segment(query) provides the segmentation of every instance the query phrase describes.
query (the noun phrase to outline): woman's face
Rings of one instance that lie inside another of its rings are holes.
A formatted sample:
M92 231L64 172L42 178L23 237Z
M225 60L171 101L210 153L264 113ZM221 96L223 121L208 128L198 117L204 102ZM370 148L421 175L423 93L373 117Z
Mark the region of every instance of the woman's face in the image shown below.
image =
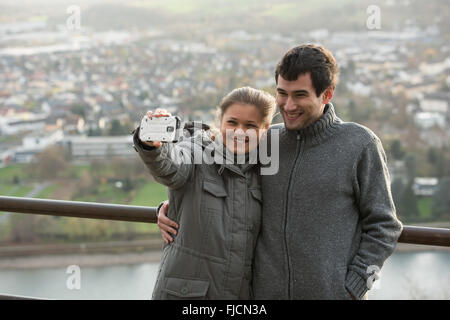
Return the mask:
M235 154L244 154L256 148L262 135L267 129L268 126L264 127L263 122L263 118L261 113L256 106L252 105L240 104L237 103L230 105L222 116L220 124L220 130L223 140L225 146Z

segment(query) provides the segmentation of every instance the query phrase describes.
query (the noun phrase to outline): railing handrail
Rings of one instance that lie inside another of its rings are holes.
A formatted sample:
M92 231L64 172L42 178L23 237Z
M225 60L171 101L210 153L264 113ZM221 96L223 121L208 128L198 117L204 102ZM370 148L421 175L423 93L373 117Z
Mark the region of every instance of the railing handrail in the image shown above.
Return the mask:
M405 243L423 245L437 246L441 246L450 247L450 229L444 228L429 227L417 226L409 226L405 225L400 236L398 240L399 243Z
M155 207L109 204L60 200L53 200L29 198L4 196L0 196L0 211L20 213L86 218L95 219L112 220L134 222L157 223L156 211ZM435 228L416 226L403 226L403 230L398 242L403 243L450 247L450 229L442 228Z
M97 203L93 202L68 201L64 200L54 200L30 198L5 196L0 196L0 211L31 214L60 216L96 219L134 222L157 223L156 212L156 208L152 207L125 205Z
M49 300L47 299L34 297L26 296L16 295L12 295L0 294L0 300Z

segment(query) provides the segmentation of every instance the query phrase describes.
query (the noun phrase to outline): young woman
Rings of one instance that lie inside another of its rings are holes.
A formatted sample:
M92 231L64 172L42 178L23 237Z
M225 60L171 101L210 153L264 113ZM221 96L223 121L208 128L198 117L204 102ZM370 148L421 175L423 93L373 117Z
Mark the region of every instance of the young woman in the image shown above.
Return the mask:
M145 142L139 141L139 129L134 134L135 146L140 156L156 180L168 187L170 205L168 217L177 222L180 226L173 242L165 244L159 271L153 293L153 299L248 299L252 297L250 284L252 267L253 253L260 225L261 213L261 194L259 180L259 167L246 156L252 152L269 126L276 107L275 99L268 93L248 87L235 89L224 97L218 109L219 115L219 130L214 137L202 130L196 130L193 137L184 139L177 143ZM195 153L202 154L213 145L215 162L195 160ZM150 111L146 115L150 117L170 116L167 111L159 109L154 113ZM252 144L251 137L256 137L256 145ZM236 160L243 155L244 162Z

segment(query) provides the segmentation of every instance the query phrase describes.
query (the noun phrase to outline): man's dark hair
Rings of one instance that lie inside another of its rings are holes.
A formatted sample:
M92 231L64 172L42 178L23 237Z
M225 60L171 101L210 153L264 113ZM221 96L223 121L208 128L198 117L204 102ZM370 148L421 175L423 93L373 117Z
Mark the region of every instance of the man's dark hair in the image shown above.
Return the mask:
M287 81L296 81L300 75L310 73L313 85L317 96L321 96L319 95L332 85L333 89L337 86L339 69L335 59L330 51L321 46L312 44L305 44L293 48L288 51L277 65L275 72L275 80L278 84L278 76L280 75Z

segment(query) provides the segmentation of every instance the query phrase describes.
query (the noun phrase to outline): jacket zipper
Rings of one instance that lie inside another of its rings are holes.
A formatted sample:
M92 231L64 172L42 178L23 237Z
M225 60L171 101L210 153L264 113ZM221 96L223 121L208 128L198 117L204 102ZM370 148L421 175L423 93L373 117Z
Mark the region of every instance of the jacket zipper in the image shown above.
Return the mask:
M292 293L291 276L291 272L289 252L287 237L287 223L288 217L289 199L289 195L291 187L292 173L289 177L288 183L288 187L286 195L286 204L284 224L284 241L286 254L287 258L288 280L288 300L292 299ZM297 134L296 141L297 139L296 153L296 157L294 163L292 172L294 172L299 158L300 157L301 145L301 138L300 134Z

